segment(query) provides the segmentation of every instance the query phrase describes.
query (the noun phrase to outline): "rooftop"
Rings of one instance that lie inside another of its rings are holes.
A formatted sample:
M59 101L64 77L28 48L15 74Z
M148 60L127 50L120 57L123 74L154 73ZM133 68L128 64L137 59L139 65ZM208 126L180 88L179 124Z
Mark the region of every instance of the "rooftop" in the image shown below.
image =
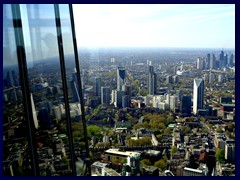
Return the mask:
M136 152L128 151L122 152L124 151L119 151L119 149L109 149L104 152L106 153L114 154L118 155L127 156L131 156L140 155L140 153Z

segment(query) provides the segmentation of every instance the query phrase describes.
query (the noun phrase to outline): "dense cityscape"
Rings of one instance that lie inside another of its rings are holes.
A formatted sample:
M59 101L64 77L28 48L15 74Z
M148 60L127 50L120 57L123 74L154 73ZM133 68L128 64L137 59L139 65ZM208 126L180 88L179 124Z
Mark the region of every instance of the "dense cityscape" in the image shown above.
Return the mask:
M71 125L71 134L73 142L75 163L77 175L106 176L235 176L235 50L229 49L136 48L82 48L78 49L84 105L84 114L87 126L87 138L84 137L83 119L81 109L81 95L78 90L79 86L73 55L66 56L65 61ZM72 175L71 158L71 148L69 148L69 129L67 125L67 111L64 96L60 66L58 58L38 60L28 68L28 72L32 112L34 127L34 140L37 151L38 162L41 176L57 176ZM3 171L5 176L26 175L31 175L29 148L27 137L27 129L23 103L24 96L22 92L18 65L4 66L3 73L3 114Z

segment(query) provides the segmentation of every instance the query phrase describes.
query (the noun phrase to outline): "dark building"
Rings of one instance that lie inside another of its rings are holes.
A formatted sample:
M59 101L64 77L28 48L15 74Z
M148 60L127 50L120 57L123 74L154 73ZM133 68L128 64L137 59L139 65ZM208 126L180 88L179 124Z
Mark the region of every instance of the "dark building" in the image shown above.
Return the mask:
M192 115L191 114L191 96L182 96L181 100L180 111L183 115L188 116Z
M126 72L125 68L123 67L118 67L117 70L117 90L119 91L123 90L123 85L125 84Z
M71 88L72 94L73 102L75 102L79 103L80 101L80 99L78 91L78 87L74 80L72 80L71 83Z
M42 108L38 113L38 117L40 126L42 129L51 129L52 127L50 117L48 113L46 108Z
M96 79L95 77L95 92L96 94L95 95L99 97L101 97L101 78L97 77Z
M154 71L153 65L152 67L151 64L148 68L148 88L149 94L153 95L157 94L157 76L155 72Z
M17 77L15 71L9 71L8 70L6 79L7 81L7 86L8 88L12 87L17 86L19 85Z

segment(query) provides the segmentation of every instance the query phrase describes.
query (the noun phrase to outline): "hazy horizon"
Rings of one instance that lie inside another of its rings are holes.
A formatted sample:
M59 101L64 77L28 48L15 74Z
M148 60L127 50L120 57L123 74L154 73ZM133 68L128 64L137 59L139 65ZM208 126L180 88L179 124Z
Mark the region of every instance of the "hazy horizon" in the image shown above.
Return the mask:
M85 46L90 47L146 47L156 47L201 48L214 48L235 49L235 4L73 4L76 34L79 47Z

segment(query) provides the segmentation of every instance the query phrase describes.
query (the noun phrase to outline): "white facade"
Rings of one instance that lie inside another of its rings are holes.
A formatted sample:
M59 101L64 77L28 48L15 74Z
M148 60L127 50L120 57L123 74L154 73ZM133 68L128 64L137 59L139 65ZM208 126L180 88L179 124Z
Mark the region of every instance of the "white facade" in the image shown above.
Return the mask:
M204 81L201 79L194 79L193 94L193 113L196 114L198 113L198 109L203 109L204 93Z

